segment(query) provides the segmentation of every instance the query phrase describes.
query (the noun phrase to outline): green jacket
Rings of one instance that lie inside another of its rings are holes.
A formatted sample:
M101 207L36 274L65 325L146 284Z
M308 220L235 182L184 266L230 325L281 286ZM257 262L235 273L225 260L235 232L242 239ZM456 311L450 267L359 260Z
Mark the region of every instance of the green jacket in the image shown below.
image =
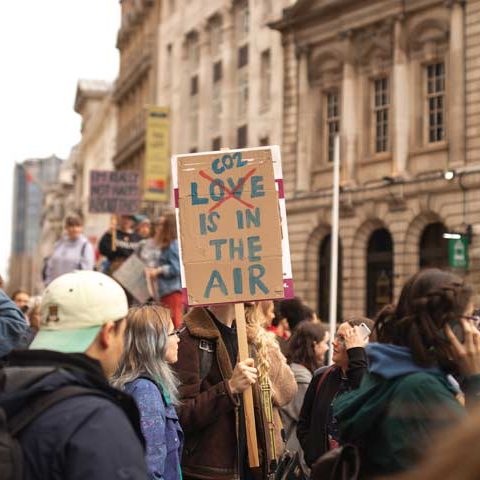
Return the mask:
M401 347L373 345L367 351L371 361L368 374L364 378L359 389L340 396L334 403L334 413L338 421L342 443L352 443L360 447L362 454L362 468L368 474L387 474L405 470L413 464L421 453L431 445L433 435L440 430L456 422L465 414L465 410L455 397L457 392L444 373L437 369L424 369L415 365L411 359L409 367L405 363L398 368L398 364L392 364L385 356L381 357L383 364L372 362L371 350L390 348L406 350ZM467 397L476 396L480 393L480 375L468 378L463 385Z

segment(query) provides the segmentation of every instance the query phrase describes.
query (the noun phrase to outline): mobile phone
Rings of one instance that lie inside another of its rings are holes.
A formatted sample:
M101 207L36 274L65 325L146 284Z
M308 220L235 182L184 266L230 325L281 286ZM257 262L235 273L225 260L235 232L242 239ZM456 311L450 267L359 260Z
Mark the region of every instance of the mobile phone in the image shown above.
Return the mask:
M448 322L448 324L454 334L461 343L464 343L465 339L465 334L463 326L460 321L456 320L451 320L453 321Z
M362 334L364 338L366 338L370 336L371 332L370 328L364 323L361 323L359 326L360 333Z

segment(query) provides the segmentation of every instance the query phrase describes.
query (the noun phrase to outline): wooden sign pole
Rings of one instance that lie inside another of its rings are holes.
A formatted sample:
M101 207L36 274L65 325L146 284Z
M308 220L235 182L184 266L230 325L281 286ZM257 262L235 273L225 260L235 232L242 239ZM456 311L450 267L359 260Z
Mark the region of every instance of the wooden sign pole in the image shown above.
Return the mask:
M112 214L111 221L111 249L114 253L116 250L116 234L117 220L117 216L114 214Z
M253 402L253 394L252 387L249 387L243 394L243 395L247 440L247 448L250 468L259 467L259 460L254 411ZM242 303L235 303L235 314L239 352L239 359L242 361L249 358L247 336L246 331L246 324L244 304Z
M249 461L249 466L252 468L259 467L258 443L257 442L255 418L254 411L252 386L243 392L244 409L247 439L247 446ZM239 351L239 360L242 361L249 358L248 345L246 330L246 324L244 304L242 303L235 303L235 315L237 331L237 336ZM229 147L222 147L220 151L229 151Z

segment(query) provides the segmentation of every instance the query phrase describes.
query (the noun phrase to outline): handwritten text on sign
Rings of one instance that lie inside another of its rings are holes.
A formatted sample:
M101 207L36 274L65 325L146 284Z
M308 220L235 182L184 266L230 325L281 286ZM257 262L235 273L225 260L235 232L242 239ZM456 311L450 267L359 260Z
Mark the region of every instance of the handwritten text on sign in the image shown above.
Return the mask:
M108 171L92 170L90 174L89 212L94 213L107 213L130 214L137 213L139 209L140 194L139 181L139 173L135 171Z
M269 149L251 150L178 157L179 220L183 262L189 305L208 304L284 297L282 266L281 227L271 153Z

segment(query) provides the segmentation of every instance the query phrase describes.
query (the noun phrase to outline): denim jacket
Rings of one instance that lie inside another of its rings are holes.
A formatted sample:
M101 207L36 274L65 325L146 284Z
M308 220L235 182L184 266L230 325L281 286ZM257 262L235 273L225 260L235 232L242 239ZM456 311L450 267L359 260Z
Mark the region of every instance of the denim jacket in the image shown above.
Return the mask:
M158 290L160 298L170 294L176 291L181 292L180 262L179 257L178 240L174 239L168 247L162 250L159 260L159 266L163 266L163 270L158 277Z
M146 459L150 480L178 480L182 479L180 464L183 445L183 433L174 406L168 401L168 395L164 394L162 388L158 386L152 381L146 378L139 378L125 385L125 392L129 393L135 400L140 411L141 427L146 443Z

